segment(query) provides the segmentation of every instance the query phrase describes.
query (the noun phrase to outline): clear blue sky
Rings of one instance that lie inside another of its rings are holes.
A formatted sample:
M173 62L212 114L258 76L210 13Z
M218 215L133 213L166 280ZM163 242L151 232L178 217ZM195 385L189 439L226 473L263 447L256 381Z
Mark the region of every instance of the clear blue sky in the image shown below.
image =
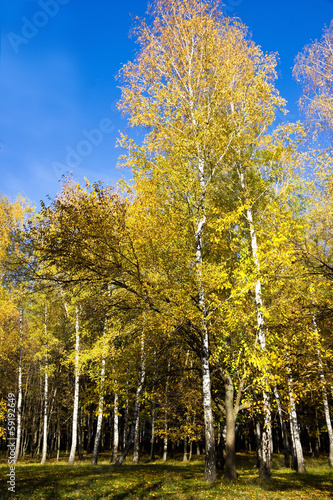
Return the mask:
M121 94L114 77L122 65L132 59L137 46L128 36L132 21L131 15L145 16L147 0L8 0L2 2L1 11L0 114L0 192L13 198L19 193L23 193L38 205L41 199L46 200L46 195L54 197L60 187L59 182L62 173L72 170L74 178L80 181L85 177L92 181L100 180L113 183L123 176L129 177L129 173L115 168L121 150L114 148L119 130L125 130L126 121L114 107ZM278 88L288 102L290 120L298 119L297 102L301 92L291 75L294 58L304 45L321 36L323 27L333 18L333 0L224 0L226 14L239 16L250 29L255 42L268 52L278 52L280 58ZM100 133L89 133L98 128Z

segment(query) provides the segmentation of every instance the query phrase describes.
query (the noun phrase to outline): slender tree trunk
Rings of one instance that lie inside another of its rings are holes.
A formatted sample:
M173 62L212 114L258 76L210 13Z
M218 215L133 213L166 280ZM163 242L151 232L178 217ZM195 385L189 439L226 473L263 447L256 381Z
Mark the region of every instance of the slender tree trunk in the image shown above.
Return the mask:
M170 360L169 358L168 363L167 376L165 390L165 404L164 425L164 435L163 456L163 462L167 462L168 441L168 406L169 402L168 397L169 382L170 366Z
M290 368L288 368L288 382L289 392L290 414L289 412L291 434L293 446L296 455L297 463L297 470L300 474L306 472L304 461L303 452L301 443L300 438L298 426L297 417L296 407L293 394L293 383L290 371Z
M78 418L77 434L78 438L78 454L79 460L83 460L83 451L82 432L82 428L81 424L82 416L82 408L81 410L81 414Z
M187 450L187 440L188 438L186 434L183 441L184 450L183 453L183 461L186 462L188 461Z
M156 367L156 349L154 349L154 368L153 377L152 398L153 396L152 405L152 418L151 439L150 460L155 460L155 408L155 387Z
M138 406L138 415L136 420L134 436L134 446L133 459L133 463L138 463L139 461L139 453L140 433L140 403Z
M205 165L204 160L199 151L199 160L198 167L200 179L201 193L201 197L198 203L197 212L195 239L197 274L198 293L199 305L202 317L201 350L202 382L204 423L205 433L205 472L204 476L206 481L211 482L216 481L215 438L212 406L211 387L211 379L209 357L209 334L207 324L207 314L205 300L205 293L202 276L203 254L203 244L202 240L203 232L206 222L205 202L206 196L206 182L204 174L204 169Z
M252 211L249 207L247 210L247 219L250 231L252 255L256 269L257 277L255 288L255 304L257 320L258 336L259 343L262 351L266 352L266 342L265 327L263 313L263 307L260 274L260 263L258 255L257 237L253 221ZM260 463L259 474L261 478L268 479L271 475L271 469L270 465L273 448L272 441L271 416L271 404L269 395L264 389L263 394L263 403L264 423L261 434L261 442ZM241 172L240 176L243 189L245 190L245 186L243 174Z
M232 480L237 480L236 463L235 438L235 429L236 415L234 409L234 385L230 375L225 375L225 400L226 422L226 444L225 467L225 478Z
M135 402L133 418L131 426L130 434L127 440L127 442L121 455L117 460L115 464L117 466L121 465L125 459L134 441L134 438L136 422L139 416L139 404L141 395L145 380L145 364L144 341L144 330L143 332L141 342L141 364L139 374L138 385L137 385Z
M274 388L274 393L277 404L278 412L280 422L284 451L284 463L285 467L290 467L290 451L287 428L285 421L283 417L282 409L278 390L276 386Z
M261 458L262 447L261 444L261 425L260 420L258 415L256 415L255 418L255 430L256 444L257 462L257 466L260 470L260 465L262 461Z
M129 390L129 363L127 363L127 367L126 374L127 372L126 387L126 393L125 408L124 423L123 442L122 450L124 450L125 449L128 435L128 421L129 401L129 396L128 398Z
M46 343L45 364L45 371L44 378L45 382L44 387L44 425L43 440L42 455L41 464L45 466L47 453L47 448L48 414L48 356L47 351L48 347L47 340L47 306L45 303L45 309L44 326Z
M36 416L36 412L33 412L32 432L32 440L30 452L30 457L33 458L35 453L36 446L37 440L37 433Z
M16 437L15 458L14 456L15 463L17 463L19 456L21 441L21 434L22 412L22 353L23 345L22 347L23 341L23 309L20 305L19 318L19 354L18 377L18 389L17 412L17 433Z
M97 425L94 443L92 459L92 465L97 465L98 459L98 455L100 443L102 426L103 417L104 395L105 370L105 344L107 325L107 316L104 321L103 334L103 349L101 366L100 385L99 396Z
M152 415L152 426L151 441L150 460L154 461L155 459L155 405L153 402Z
M41 452L42 435L42 431L43 413L43 400L41 403L41 406L39 418L38 437L37 447L36 450L36 454L38 458Z
M114 411L113 432L113 454L112 461L116 463L118 452L119 440L118 409L118 396L117 381L115 381L114 406Z
M191 439L189 449L189 454L188 461L190 462L192 460L193 452L193 442Z
M320 349L320 344L319 331L318 329L315 315L313 315L313 321L314 325L317 344L317 350L318 362L322 392L322 397L324 408L326 423L328 432L329 442L329 466L333 469L333 435L331 419L328 402L325 377L324 372L322 359Z
M57 451L56 460L58 463L60 456L61 436L60 419L60 415L59 410L58 408L57 423Z
M76 333L75 356L75 379L74 402L73 414L72 433L72 440L70 454L68 462L68 465L74 465L77 442L78 417L79 395L79 308L80 307L76 306L76 318L75 329Z

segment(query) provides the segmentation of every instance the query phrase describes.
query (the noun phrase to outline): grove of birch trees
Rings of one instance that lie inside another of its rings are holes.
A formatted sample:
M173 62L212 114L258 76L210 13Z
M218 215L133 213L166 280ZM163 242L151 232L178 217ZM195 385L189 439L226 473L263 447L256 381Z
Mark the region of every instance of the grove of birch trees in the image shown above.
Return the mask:
M131 181L112 186L100 183L82 185L70 178L64 178L61 192L47 205L35 210L23 199L12 202L3 195L0 199L0 264L1 268L0 309L0 434L2 454L6 454L7 394L16 394L16 460L37 456L42 465L52 458L66 457L70 466L88 453L93 467L107 452L111 463L120 466L126 458L138 462L143 453L153 461L181 454L182 460L191 460L193 454L205 455L204 478L210 482L216 481L218 467L228 479L237 480L237 451L256 451L259 476L270 478L272 453L283 453L285 465L305 473L305 456L325 454L333 468L332 402L333 398L333 290L333 194L331 141L333 129L333 24L324 28L322 39L309 44L295 59L294 76L300 84L301 123L278 122L276 113L287 113L286 103L277 89L277 55L263 53L240 20L222 15L218 2L207 0L154 0L150 22L138 22L135 32L138 48L134 59L123 67L118 75L122 93L118 109L128 117L127 135L120 133L119 144L124 150L118 162L132 173Z

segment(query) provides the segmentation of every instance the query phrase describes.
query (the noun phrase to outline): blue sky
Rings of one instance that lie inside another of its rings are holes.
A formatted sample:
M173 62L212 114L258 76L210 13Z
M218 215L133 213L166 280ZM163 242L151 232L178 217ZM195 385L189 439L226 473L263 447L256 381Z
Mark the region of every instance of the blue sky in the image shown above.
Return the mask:
M147 9L146 0L20 0L2 1L1 12L0 111L0 192L14 199L19 192L37 204L48 195L53 198L60 188L59 179L64 172L71 171L75 179L81 181L85 177L92 181L101 180L112 184L125 175L129 179L130 173L116 168L117 160L121 152L115 145L119 130L125 130L126 121L116 109L115 104L120 95L115 76L122 65L133 58L137 45L127 36L133 21L131 15L144 16ZM310 41L321 37L322 29L333 17L333 0L224 0L226 14L239 16L252 32L253 40L267 52L278 52L280 60L277 87L288 102L289 120L298 120L297 102L301 90L292 78L292 68L295 55Z

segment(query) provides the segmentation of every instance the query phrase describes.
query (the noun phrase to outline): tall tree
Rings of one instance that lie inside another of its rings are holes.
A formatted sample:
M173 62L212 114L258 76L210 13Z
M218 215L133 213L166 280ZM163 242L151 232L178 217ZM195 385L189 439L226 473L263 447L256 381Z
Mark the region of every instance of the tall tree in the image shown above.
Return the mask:
M262 135L274 118L274 108L283 104L273 85L276 61L274 56L267 56L249 39L246 28L236 19L223 18L216 2L193 0L157 0L154 5L152 26L142 24L136 31L140 49L134 62L126 65L122 71L123 84L120 108L129 113L129 124L150 129L141 148L136 146L132 140L123 136L121 142L129 151L125 164L133 169L136 191L152 195L152 188L145 181L155 184L156 202L160 210L174 210L179 217L183 217L188 231L187 247L192 256L192 264L196 285L196 306L200 314L196 328L201 340L202 385L206 452L205 477L208 481L216 480L215 459L215 445L211 393L210 352L210 338L208 314L209 303L205 273L208 248L205 242L207 227L213 209L212 195L218 181L223 182L223 178L230 165L230 156Z
M74 372L74 403L73 408L72 431L72 438L70 454L68 462L68 465L74 465L76 448L77 444L78 428L78 422L79 414L78 410L79 406L79 388L80 380L79 382L80 372L80 306L76 304L75 309L75 349Z

